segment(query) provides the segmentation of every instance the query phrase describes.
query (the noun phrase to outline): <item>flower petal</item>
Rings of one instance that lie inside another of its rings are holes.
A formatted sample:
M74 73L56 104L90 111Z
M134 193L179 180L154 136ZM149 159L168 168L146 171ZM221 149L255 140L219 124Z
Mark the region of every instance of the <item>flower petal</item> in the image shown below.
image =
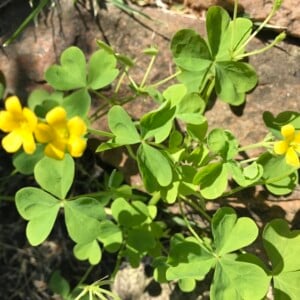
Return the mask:
M50 143L45 147L45 148L44 152L47 156L55 159L59 159L60 160L64 158L65 152L65 151L61 149L56 147L54 144Z
M20 148L22 144L22 138L16 131L12 131L12 132L6 135L2 140L2 145L6 152L11 153L17 152Z
M81 118L76 116L70 119L67 124L68 129L71 136L74 135L79 136L77 137L84 135L86 132L87 128L85 123Z
M62 123L66 123L66 118L67 114L64 108L59 106L58 106L50 110L46 115L46 120L50 125L54 125Z
M289 145L286 141L279 141L274 143L274 152L277 154L281 155L287 152Z
M294 138L295 133L295 129L293 125L289 124L282 126L281 129L281 133L284 138L289 141L293 140Z
M35 136L38 142L43 143L47 143L51 141L53 137L53 133L51 127L47 124L43 123L39 123L36 127L35 132Z
M288 164L297 168L299 168L300 166L299 158L295 150L291 147L289 147L286 153L286 156L285 156L287 164Z
M33 132L34 131L36 126L38 122L38 119L34 113L30 109L25 107L23 110L23 115L28 124L29 129Z
M14 115L10 112L5 111L1 111L0 114L0 129L5 132L10 132L18 128L19 126L19 124L18 120L15 119Z
M29 154L33 154L35 152L36 148L35 139L34 141L33 135L32 133L26 130L23 130L21 134L20 133L22 140L23 148L25 153Z
M14 114L21 114L22 112L22 107L19 98L15 96L10 96L12 97L8 97L5 102L5 106L6 110Z
M68 151L72 157L78 157L82 156L83 153L86 147L86 143L87 144L85 139L74 136L69 139L68 147Z

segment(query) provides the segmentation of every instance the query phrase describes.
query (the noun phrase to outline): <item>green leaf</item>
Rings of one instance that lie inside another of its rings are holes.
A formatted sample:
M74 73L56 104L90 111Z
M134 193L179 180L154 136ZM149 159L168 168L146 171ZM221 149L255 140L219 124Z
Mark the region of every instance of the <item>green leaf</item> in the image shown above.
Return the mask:
M200 192L203 197L207 199L215 199L221 196L227 187L228 179L228 172L226 166L220 162L215 163L211 163L205 166L198 171L194 178L193 183L196 184L200 184Z
M60 271L56 271L54 272L53 272L50 278L49 285L49 289L50 287L51 291L62 296L63 297L67 297L71 291L70 286L67 280L61 275Z
M237 218L237 216L233 209L228 207L226 207L218 210L213 217L212 222L212 232L214 237L214 241L216 252L219 256L229 253L244 247L250 244L257 238L258 234L258 229L254 221L249 218L245 217Z
M209 133L207 140L208 147L209 147L211 151L219 155L225 160L229 160L234 158L238 153L238 149L239 143L230 131L225 130L217 128L216 128Z
M157 181L160 186L168 186L172 181L173 176L172 173L172 168L169 161L163 153L155 148L143 142L138 149L137 156L139 169L143 171L141 171L142 175L147 177L149 172L152 177L156 178Z
M114 218L119 224L127 227L131 227L139 225L146 221L149 216L149 212L146 205L143 202L139 201L133 201L132 203L128 203L124 198L118 198L116 199L115 199L111 206L112 214Z
M106 250L111 253L116 252L120 248L122 241L122 233L119 227L110 221L109 220L105 220L100 223L100 228L98 238L98 240L102 242L104 246L105 250Z
M181 291L186 292L192 292L196 287L196 280L195 280L191 278L186 278L184 279L180 279L178 282L179 287Z
M218 262L215 270L213 282L210 291L210 300L221 300L225 299L236 300L244 300L263 299L268 290L270 279L262 268L255 264L239 261L235 257L237 256L228 255L224 255Z
M116 63L117 61L114 55L109 53L106 51L101 49L93 53L91 57L89 62L88 75L88 87L94 90L100 89L108 85L116 78L120 71L116 67Z
M300 230L290 230L287 221L280 219L276 219L267 224L263 232L263 243L269 258L271 259L275 294L275 299L297 299L300 294L300 287L299 283L300 277L300 262L298 258L300 250Z
M26 235L31 245L35 246L41 244L47 238L50 233L52 229L60 207L60 201L59 201L49 194L40 189L31 187L27 187L20 190L16 193L16 206L19 213L24 219L29 221L27 225L26 231Z
M213 6L208 9L206 16L206 27L208 40L212 55L214 57L218 54L219 50L221 44L224 39L224 36L231 20L229 15L226 10L221 7L217 6Z
M73 46L66 49L62 54L60 60L60 65L52 65L46 70L45 77L51 86L58 90L66 91L86 87L86 60L83 52L78 48Z
M167 270L166 275L167 280L189 279L187 278L202 280L215 263L215 258L212 253L210 253L194 241L185 240L187 241L180 242L175 244L171 247L167 263L171 266Z
M216 63L216 82L215 86L216 92L219 98L223 101L232 105L239 105L243 103L245 99L245 93L249 91L254 88L257 83L257 76L255 71L253 67L247 63L230 61Z
M250 185L258 181L263 175L263 167L259 164L257 162L253 162L253 163L243 168L235 161L230 161L226 163L226 165L233 178L240 186L245 187Z
M155 239L153 235L150 231L145 228L135 228L137 229L130 230L128 234L127 243L128 246L132 249L134 249L140 253L143 253L155 247L156 243Z
M187 90L184 84L175 84L170 86L163 92L163 96L166 100L167 101L171 102L172 106L174 106L178 104L180 102L187 92Z
M99 236L100 232L100 221L106 218L105 214L104 209L101 203L94 198L86 197L81 197L77 199L70 201L64 201L65 215L65 221L67 229L69 235L76 243L83 244L89 243L94 240Z
M81 244L76 244L74 248L73 247L73 252L75 256L78 260L89 260L90 265L95 265L99 263L100 262L102 257L102 253L99 245L97 240L90 241L92 242Z
M286 195L293 192L298 185L298 172L296 171L293 173L292 173L285 177L272 183L267 184L265 185L268 191L276 195Z
M74 92L63 99L62 104L62 105L65 109L67 112L68 118L71 118L75 116L78 116L82 118L86 118L90 108L91 104L91 99L90 95L85 88Z
M193 30L189 29L184 29L177 32L172 39L171 44L171 49L176 65L183 69L191 71L203 71L208 69L211 64L211 55L208 47L204 39L197 33Z
M37 162L44 157L44 146L39 144L40 145L37 145L36 151L32 154L27 154L23 151L21 152L17 152L17 153L13 155L13 164L17 171L21 173L22 174L28 175L33 174L34 170L34 168Z
M44 117L48 110L46 108L46 103L56 103L56 106L61 104L63 99L63 92L57 91L50 93L43 89L35 89L34 91L30 93L28 100L28 107L33 111L39 115L40 117ZM39 114L38 112L42 112L40 111L44 110L43 114Z
M263 166L264 172L262 177L267 188L269 190L275 194L282 195L287 194L293 191L297 184L296 168L292 166L287 164L284 156L274 156L268 152L260 156L257 162Z
M2 71L0 69L0 99L3 99L6 86L6 82L5 77Z
M155 143L160 143L164 141L169 135L172 128L172 122L175 115L176 108L174 107L171 108L171 102L165 102L156 110L150 112L144 115L140 120L141 132L143 139L145 139L155 136Z
M61 199L65 198L73 182L74 176L74 161L70 155L66 154L63 160L57 160L52 158L46 157L42 158L36 165L34 169L34 175L35 179L40 186L45 190L49 192L57 197Z
M140 142L140 137L138 132L135 126L130 117L127 113L121 106L115 105L109 110L108 115L108 124L110 129L115 136L115 143L120 145L133 144Z
M266 126L272 133L276 138L281 139L282 139L282 136L280 131L282 126L289 124L292 124L296 129L300 129L300 114L299 112L289 111L285 111L281 113L279 113L275 118L271 112L267 111L263 113L263 119Z

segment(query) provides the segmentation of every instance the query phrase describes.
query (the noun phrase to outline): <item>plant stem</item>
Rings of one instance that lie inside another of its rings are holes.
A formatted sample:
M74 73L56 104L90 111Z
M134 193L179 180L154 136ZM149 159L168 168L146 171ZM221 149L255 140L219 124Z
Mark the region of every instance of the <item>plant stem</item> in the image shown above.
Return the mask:
M169 81L170 80L171 80L181 74L183 72L180 70L175 73L167 77L160 81L149 86L149 87L153 87L154 88L159 86Z
M152 56L149 64L142 80L141 85L140 83L140 88L143 88L149 75L154 63L156 59L156 55Z
M237 54L248 45L249 42L259 33L270 20L274 15L276 13L277 9L275 5L273 5L272 9L268 16L266 18L260 25L252 34L235 52Z
M265 47L247 53L241 54L237 56L236 57L237 60L240 60L246 57L254 56L255 55L260 54L270 49L280 42L281 41L286 37L286 34L284 33L282 33L278 35L274 41Z
M204 211L200 205L198 205L191 200L187 198L183 198L183 199L186 203L192 207L197 211L209 222L211 222L211 217Z
M80 287L87 278L88 276L91 272L95 266L93 265L91 265L84 274L81 278L80 280L74 288L72 292L73 292L79 287Z
M264 141L253 144L252 144L245 146L239 148L238 151L239 152L246 151L252 149L263 147L268 148L271 144L272 146L273 142L266 142L264 139Z
M183 210L182 203L181 199L179 197L179 206L181 214L187 227L191 233L196 239L200 244L204 244L203 240L202 240L192 227L187 219Z

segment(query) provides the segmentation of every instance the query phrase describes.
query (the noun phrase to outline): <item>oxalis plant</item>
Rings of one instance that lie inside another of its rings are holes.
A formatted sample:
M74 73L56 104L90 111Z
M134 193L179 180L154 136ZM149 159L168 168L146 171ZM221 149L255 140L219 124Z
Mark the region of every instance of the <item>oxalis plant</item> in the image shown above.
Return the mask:
M261 228L249 217L239 216L232 207L221 207L211 216L206 210L206 201L224 198L247 188L262 185L272 194L283 195L291 193L298 183L300 144L300 112L285 111L276 116L266 111L262 117L269 132L263 140L243 147L231 131L221 128L209 129L205 113L215 94L218 100L237 106L244 103L246 93L254 89L258 81L254 68L243 59L269 49L284 38L283 32L265 48L247 52L247 45L268 22L281 5L281 1L275 1L271 12L264 22L254 30L252 20L237 16L237 0L232 19L222 7L214 6L209 8L206 18L207 39L190 29L179 30L173 37L170 46L176 70L172 75L158 82L148 83L149 75L158 53L157 48L151 47L142 51L149 56L150 63L140 84L132 79L131 71L138 62L118 53L102 41L97 41L99 49L92 54L88 62L80 48L70 47L62 53L59 64L50 66L44 77L54 91L34 90L27 99L28 106L23 108L17 96L6 98L5 109L0 112L0 128L5 134L2 140L3 149L12 154L13 164L17 172L34 177L36 185L22 188L14 195L18 212L27 221L26 236L32 246L40 245L47 239L59 214L63 215L68 235L74 243L73 254L79 260L88 260L91 266L99 265L104 251L116 257L115 268L107 278L90 284L83 284L91 267L76 287L71 287L59 273L53 273L49 286L64 299L120 299L106 287L114 280L122 261L127 260L132 267L138 267L146 256L150 259L154 278L158 283L176 282L184 293L193 291L199 281L210 280L210 299L226 300L243 299L265 299L270 290L275 299L298 299L300 295L300 230L291 230L284 219L274 219ZM83 194L78 192L75 171L80 172L88 140L98 136L97 154L121 147L126 151L138 168L142 184L138 186L126 184L123 173L116 170L106 174L103 183L91 178L90 184L95 189ZM153 100L155 109L134 120L122 105L130 101L147 97ZM265 260L250 252L250 245L255 242L260 233ZM101 116L107 116L108 131L101 130L93 125ZM246 156L247 149L260 148L262 153L256 157ZM91 98L101 100L99 104L91 111ZM176 217L167 209L172 205L180 212ZM192 210L199 220L190 219L187 212ZM109 86L115 90L108 94L104 88ZM176 79L177 83L161 88ZM177 227L171 220L177 220Z

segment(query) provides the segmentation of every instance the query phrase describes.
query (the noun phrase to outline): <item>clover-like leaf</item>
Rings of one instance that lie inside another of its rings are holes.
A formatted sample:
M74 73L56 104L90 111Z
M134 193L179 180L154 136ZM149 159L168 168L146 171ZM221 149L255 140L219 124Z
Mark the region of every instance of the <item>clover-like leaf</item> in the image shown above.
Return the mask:
M139 225L146 221L149 216L149 212L147 207L143 202L139 201L134 201L130 203L123 198L118 198L116 199L115 199L111 206L112 214L115 220L121 225L128 227ZM101 237L101 232L100 235Z
M175 115L176 107L171 107L171 102L165 102L156 110L150 112L144 115L140 120L141 132L143 139L146 139L150 137L155 137L155 142L160 143L164 141L169 135L172 128L172 122Z
M298 176L297 173L296 168L292 166L287 164L284 156L273 156L271 153L267 152L260 156L257 162L262 165L264 170L262 178L267 189L271 192L277 195L283 195L292 192L297 185L297 180Z
M234 210L228 207L225 207L218 210L213 217L212 222L212 231L214 238L214 244L216 249L216 253L220 256L234 251L244 247L248 245L254 241L257 237L258 233L258 229L255 223L252 219L245 217L238 218Z
M78 260L88 260L91 265L95 265L99 263L101 261L102 255L101 249L96 239L92 241L87 243L78 244L77 243L73 249L73 252L75 256Z
M213 281L210 291L210 300L221 300L225 299L236 300L244 300L263 299L268 290L270 278L263 269L259 265L239 260L236 255L228 254L219 259L215 269Z
M219 197L223 194L227 187L228 181L228 171L225 165L219 161L215 163L211 163L205 166L198 171L194 178L193 183L196 184L200 184L200 192L203 197L207 199L215 199Z
M115 252L120 248L122 241L122 233L119 227L115 224L108 220L105 220L100 223L100 228L98 238L98 240L102 242L106 251L110 252Z
M211 64L211 55L208 47L206 42L199 34L194 31L190 29L184 29L177 32L172 39L171 44L171 49L176 65L185 70L194 71L198 71L196 72L207 70Z
M267 111L263 113L263 119L266 126L272 133L273 135L279 139L283 138L282 137L281 132L281 127L287 124L292 124L295 128L300 129L300 114L299 112L291 111L285 111L280 113L276 116L275 116L270 112Z
M288 224L285 220L277 219L267 224L263 233L263 243L269 258L270 258L272 265L272 272L274 284L274 289L275 299L297 299L300 294L300 262L298 258L300 250L300 230L290 230Z
M212 254L202 247L195 241L191 238L186 240L172 245L167 262L170 266L166 272L166 277L168 280L187 279L195 279L202 280L205 276L214 265L215 263L215 258Z
M88 75L87 82L88 80L88 87L94 90L100 89L108 85L116 78L120 71L116 67L116 63L117 61L114 55L109 53L102 49L95 52L91 57L89 62Z
M89 243L94 240L99 236L100 232L100 221L105 218L105 214L104 209L101 203L97 200L93 198L87 197L81 197L77 199L70 201L64 201L65 217L65 221L68 233L71 238L77 243L81 244L85 244Z
M216 80L215 89L218 96L223 101L232 105L241 105L244 101L246 91L247 92L254 88L257 83L257 76L255 71L253 67L246 63L242 62L226 61L221 62L216 62Z
M108 124L110 129L115 136L114 140L116 144L124 145L129 144L135 144L139 142L140 141L140 137L138 132L133 122L130 117L127 113L121 106L115 105L109 110L108 115Z
M73 182L74 176L74 161L72 157L68 154L66 154L63 160L57 160L49 157L45 157L40 160L36 165L34 169L34 176L39 185L45 190L49 192L59 198L64 199L68 192Z
M173 176L172 173L172 168L170 162L166 156L162 152L155 148L143 142L138 149L137 156L138 154L138 165L144 180L147 180L147 177L155 178L160 186L168 186L172 181Z
M23 174L28 175L32 174L34 172L34 168L37 162L43 158L44 156L44 146L40 144L38 144L35 151L33 154L28 154L22 151L23 152L17 152L13 157L13 164L17 171Z
M90 95L86 89L81 89L76 91L64 98L61 105L64 107L67 112L68 118L75 117L73 116L78 116L85 119L89 111L91 104L91 99Z
M61 65L52 65L46 70L45 77L48 82L52 86L56 89L65 91L86 87L86 60L83 52L78 48L73 46L66 49L61 55L60 60Z
M229 160L233 158L237 155L238 151L238 147L239 143L238 142L232 133L229 131L218 128L212 130L209 134L207 138L207 144L211 151L219 155L225 160Z
M60 201L59 201L51 195L40 189L32 187L23 188L16 193L16 206L19 213L25 220L29 221L26 228L26 235L31 245L35 246L40 244L47 238L50 233L52 229L58 213L60 206Z
M218 54L219 50L220 47L224 39L223 36L224 36L229 25L231 20L229 15L226 10L221 7L217 6L213 6L208 9L206 17L206 25L207 35L211 52L213 57L214 57Z

